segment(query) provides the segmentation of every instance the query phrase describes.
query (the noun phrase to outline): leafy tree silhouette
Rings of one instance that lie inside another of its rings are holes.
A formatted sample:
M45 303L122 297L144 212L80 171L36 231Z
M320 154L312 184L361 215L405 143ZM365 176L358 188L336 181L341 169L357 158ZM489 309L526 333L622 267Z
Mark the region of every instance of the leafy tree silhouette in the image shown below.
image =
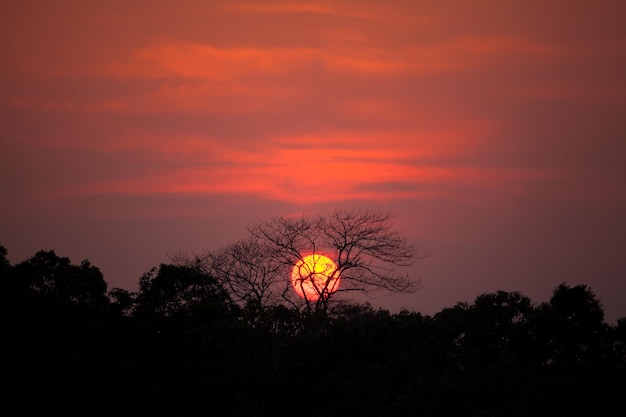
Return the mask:
M461 302L430 317L406 310L396 313L346 301L329 304L327 309L308 313L288 304L269 305L259 310L253 303L240 305L225 282L208 273L203 265L162 264L140 277L138 293L113 288L108 294L99 270L86 261L76 265L50 251L41 251L25 261L11 266L6 249L0 245L0 293L2 297L0 320L6 364L3 375L12 383L4 390L6 408L18 407L24 415L62 414L103 416L122 411L127 415L198 416L214 410L228 410L229 415L260 416L298 412L301 416L394 415L436 416L462 414L470 416L521 416L540 411L555 416L603 415L620 406L626 387L626 317L613 326L605 323L602 305L588 286L559 284L546 304L535 305L521 293L500 291L480 295L471 303Z
M139 291L137 298L136 314L146 314L151 313L166 316L188 316L195 315L211 310L219 314L235 313L236 307L229 294L215 278L198 267L161 264L158 270L154 268L141 277L139 283Z
M39 297L68 306L79 306L97 308L105 308L109 301L106 293L107 284L98 268L91 265L88 260L82 261L80 265L72 265L69 258L57 256L54 251L39 251L33 257L15 266L15 271L22 279L22 284L28 296Z
M537 312L539 318L538 323L541 327L536 331L544 352L543 364L556 367L577 367L592 363L603 355L602 351L609 328L604 322L604 312L601 304L588 286L582 285L570 287L563 283L554 289L550 302L540 305Z

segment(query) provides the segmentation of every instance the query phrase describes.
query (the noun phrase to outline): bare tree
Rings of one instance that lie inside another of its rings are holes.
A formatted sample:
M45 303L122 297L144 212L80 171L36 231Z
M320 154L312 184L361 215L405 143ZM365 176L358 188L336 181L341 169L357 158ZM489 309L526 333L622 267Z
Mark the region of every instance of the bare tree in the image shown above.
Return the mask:
M261 306L276 305L280 298L275 287L283 285L283 266L271 256L271 248L265 243L251 237L236 242L227 246L221 250L212 253L211 262L211 271L222 280L232 292L235 299Z
M364 210L336 210L328 215L304 216L296 218L277 217L255 223L249 229L252 236L261 242L266 242L272 250L272 255L278 263L290 268L308 254L319 253L328 256L336 263L336 270L327 274L327 283L323 285L319 297L313 300L303 299L308 308L326 309L331 298L337 293L352 291L367 293L377 290L383 290L393 292L415 292L418 288L418 282L405 275L397 273L398 267L407 267L428 256L428 252L420 253L415 245L402 235L398 230L393 228L393 215L387 212ZM337 274L341 277L341 284L335 292L326 291L327 286ZM285 294L292 297L293 291Z
M272 249L268 244L253 237L249 237L212 251L207 251L201 254L191 255L181 253L170 257L176 264L193 265L199 265L202 269L216 278L227 288L236 302L260 308L278 304L284 299L281 295L284 285L284 266L271 256Z
M387 212L363 210L336 210L327 215L304 215L297 217L276 217L256 222L248 227L249 237L217 250L193 256L179 255L173 258L176 262L202 264L203 268L224 283L235 300L245 304L253 304L261 308L285 302L295 307L304 307L308 310L326 310L330 301L336 294L354 291L368 293L378 290L393 292L414 292L419 288L418 282L407 275L398 273L399 267L408 267L430 254L418 252L417 247L393 227L393 215ZM294 266L313 253L327 256L336 264L333 271L324 271L325 282L319 282L320 274L311 273L300 278L299 284L302 288L308 280L316 280L317 297L299 297L294 290L290 277ZM336 286L333 281L340 277L340 286Z

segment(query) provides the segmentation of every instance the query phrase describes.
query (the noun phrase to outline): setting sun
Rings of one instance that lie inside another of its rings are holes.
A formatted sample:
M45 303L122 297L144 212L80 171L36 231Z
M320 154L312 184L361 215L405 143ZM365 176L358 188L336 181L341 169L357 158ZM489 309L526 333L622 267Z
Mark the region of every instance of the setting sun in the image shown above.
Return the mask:
M297 262L292 271L291 282L297 294L301 297L311 301L316 301L321 297L327 298L327 296L337 290L339 286L340 279L336 264L329 258L323 255L313 254L305 257Z

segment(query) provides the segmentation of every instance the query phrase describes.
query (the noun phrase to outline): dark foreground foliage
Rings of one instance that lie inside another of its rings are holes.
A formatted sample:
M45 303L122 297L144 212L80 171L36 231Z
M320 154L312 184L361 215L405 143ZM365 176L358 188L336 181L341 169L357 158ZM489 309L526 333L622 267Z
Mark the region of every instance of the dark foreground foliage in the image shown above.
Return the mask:
M589 287L558 285L548 303L536 305L520 293L499 291L477 297L473 304L460 303L431 317L407 310L395 314L366 305L341 304L322 314L304 313L282 306L236 305L218 281L189 266L162 265L140 277L138 293L108 288L99 270L85 261L78 266L52 252L41 251L22 263L11 265L6 258L6 249L0 247L0 309L3 352L3 405L17 415L86 415L205 416L209 415L264 416L295 414L301 416L525 416L529 415L576 416L607 415L610 410L621 410L626 389L626 319L613 326L605 323L602 307Z

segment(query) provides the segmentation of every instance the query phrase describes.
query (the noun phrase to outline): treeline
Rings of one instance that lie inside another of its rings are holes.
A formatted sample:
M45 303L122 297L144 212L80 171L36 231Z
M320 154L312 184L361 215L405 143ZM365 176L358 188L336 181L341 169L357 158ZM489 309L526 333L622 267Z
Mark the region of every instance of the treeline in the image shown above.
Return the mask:
M85 261L77 265L51 251L41 251L21 263L10 264L5 247L0 247L0 299L3 351L4 407L18 415L48 415L59 411L65 415L228 416L263 416L295 414L301 416L519 416L533 414L560 416L593 416L623 411L623 399L626 392L626 319L614 325L605 323L602 305L588 286L558 285L548 303L535 304L518 292L499 291L478 296L473 303L459 303L432 316L410 311L394 313L365 304L337 303L324 312L310 313L280 305L238 305L218 281L194 266L163 264L141 276L137 293L115 288L110 291L98 268Z

